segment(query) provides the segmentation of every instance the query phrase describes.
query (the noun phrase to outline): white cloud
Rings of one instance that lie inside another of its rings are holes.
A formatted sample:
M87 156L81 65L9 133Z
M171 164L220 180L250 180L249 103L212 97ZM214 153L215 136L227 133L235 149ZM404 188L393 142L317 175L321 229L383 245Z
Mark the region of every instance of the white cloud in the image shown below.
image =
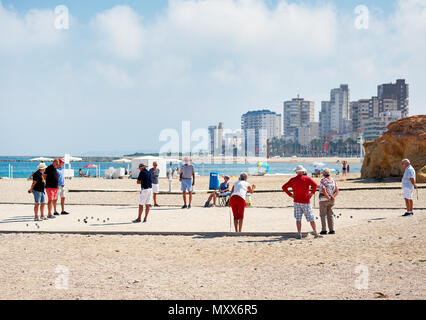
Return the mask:
M57 43L66 34L60 30L55 29L54 23L56 17L53 10L43 10L33 9L21 17L15 10L3 8L1 1L0 3L0 47L4 50L12 50L30 48L36 46L51 45Z
M297 4L289 4L285 1L281 1L275 8L269 8L264 1L256 0L211 0L195 1L171 0L167 11L154 28L154 34L157 39L161 39L173 46L177 45L188 46L190 52L198 52L206 50L240 54L259 54L291 56L310 56L314 51L316 55L328 55L335 47L336 21L333 7L329 6L313 7Z
M127 6L116 6L111 9L98 13L92 22L92 24L99 34L99 40L102 47L106 48L111 52L125 59L134 59L141 58L143 52L145 40L145 30L142 23L142 19L134 10Z
M124 88L126 89L134 87L135 84L133 80L125 70L117 66L110 64L106 64L99 61L95 61L93 65L97 73L110 87L115 88Z

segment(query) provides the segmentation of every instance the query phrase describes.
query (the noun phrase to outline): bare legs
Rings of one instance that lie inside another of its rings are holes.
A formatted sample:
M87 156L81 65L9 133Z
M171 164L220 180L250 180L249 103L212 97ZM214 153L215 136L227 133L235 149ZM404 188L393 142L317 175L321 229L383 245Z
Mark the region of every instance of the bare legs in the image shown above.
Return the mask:
M183 194L183 199L185 207L187 204L186 195L186 191L183 191L182 196ZM189 195L189 205L191 205L192 201L192 193L190 190Z
M297 231L298 229L298 234L301 235L301 231L302 223L301 221L296 221ZM315 235L317 234L316 225L315 221L314 221L310 222L310 223Z
M244 219L234 219L234 223L235 231L236 233L240 233L242 232L243 220Z
M141 221L141 219L143 212L143 205L139 205L138 217L137 221ZM146 207L145 213L144 222L147 222L148 215L150 210L150 205L146 205L145 207Z
M155 193L153 193L154 206L158 206L157 201L157 194Z
M36 203L34 206L34 213L36 220L38 217L39 207L40 209L40 217L43 218L44 218L44 213L45 203L40 203L42 204Z
M413 200L405 199L406 206L407 212L413 212Z

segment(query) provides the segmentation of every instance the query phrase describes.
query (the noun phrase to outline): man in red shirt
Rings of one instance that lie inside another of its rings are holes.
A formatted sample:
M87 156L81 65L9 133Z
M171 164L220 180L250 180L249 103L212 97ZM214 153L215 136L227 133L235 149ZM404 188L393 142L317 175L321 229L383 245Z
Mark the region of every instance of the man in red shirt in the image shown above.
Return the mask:
M314 195L317 188L317 184L310 177L303 175L306 173L306 169L302 166L297 166L296 170L297 176L291 179L285 184L282 186L282 190L294 199L294 212L299 238L302 239L301 228L302 224L301 221L304 214L308 222L310 222L312 229L313 229L315 238L321 237L317 234L316 228L315 217L313 211L310 201L311 197ZM287 189L292 188L293 194ZM309 189L312 187L312 190Z

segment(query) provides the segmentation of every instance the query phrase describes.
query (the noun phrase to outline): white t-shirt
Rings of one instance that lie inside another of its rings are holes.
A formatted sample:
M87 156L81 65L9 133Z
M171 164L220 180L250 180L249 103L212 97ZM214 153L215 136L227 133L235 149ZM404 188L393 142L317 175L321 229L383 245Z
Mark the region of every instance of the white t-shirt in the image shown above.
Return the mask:
M240 180L236 182L233 187L234 187L234 192L232 193L232 197L233 195L237 195L239 196L245 200L248 188L248 187L252 186L246 181Z

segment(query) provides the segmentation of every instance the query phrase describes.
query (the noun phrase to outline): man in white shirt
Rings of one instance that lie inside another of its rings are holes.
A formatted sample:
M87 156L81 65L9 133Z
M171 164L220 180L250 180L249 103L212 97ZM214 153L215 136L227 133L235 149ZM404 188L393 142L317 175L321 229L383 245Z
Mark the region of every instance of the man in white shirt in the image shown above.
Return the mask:
M416 180L415 182L416 173L414 169L410 164L410 160L406 159L402 160L402 164L405 169L404 174L402 180L402 186L407 212L402 216L410 216L414 214L413 211L413 197L414 189L417 189Z

